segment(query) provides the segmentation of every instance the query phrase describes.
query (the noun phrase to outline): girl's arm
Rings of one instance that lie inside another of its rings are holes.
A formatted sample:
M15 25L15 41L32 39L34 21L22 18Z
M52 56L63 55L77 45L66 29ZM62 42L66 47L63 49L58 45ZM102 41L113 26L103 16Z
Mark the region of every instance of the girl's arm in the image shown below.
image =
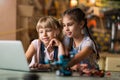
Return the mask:
M93 52L93 49L89 47L86 47L84 48L75 55L68 64L68 65L66 66L71 67L78 63L89 55Z
M65 55L65 50L63 45L62 42L59 42L58 49L58 56L63 55Z
M61 42L57 39L55 38L51 40L47 48L54 46L57 46L58 48L58 57L60 55L64 55L65 53L64 47L62 43L63 42Z
M35 52L36 52L33 44L31 43L28 48L25 54L27 59L28 63L30 63L33 56Z

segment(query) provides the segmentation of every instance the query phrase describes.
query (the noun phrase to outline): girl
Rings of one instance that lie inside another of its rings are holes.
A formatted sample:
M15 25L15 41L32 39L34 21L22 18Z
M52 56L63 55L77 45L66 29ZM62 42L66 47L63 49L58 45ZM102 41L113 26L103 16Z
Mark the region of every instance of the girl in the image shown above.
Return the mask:
M26 57L29 64L30 62L30 65L29 66L33 68L50 68L49 62L50 63L52 61L58 60L58 57L63 54L64 54L63 46L61 42L62 34L63 33L60 33L62 29L61 25L59 24L58 20L51 16L47 16L45 17L41 17L38 22L36 27L39 37L38 39L33 40L29 46L28 50L26 52Z
M63 27L63 31L66 36L65 41L66 47L68 50L70 54L70 56L74 57L70 61L67 66L69 67L73 67L70 69L77 70L78 68L82 70L85 68L90 69L97 69L98 67L96 63L97 59L99 59L99 56L96 45L94 41L91 36L87 27L87 21L85 17L85 13L79 8L72 8L74 9L69 9L64 12L63 15L62 19ZM78 64L79 63L81 64Z

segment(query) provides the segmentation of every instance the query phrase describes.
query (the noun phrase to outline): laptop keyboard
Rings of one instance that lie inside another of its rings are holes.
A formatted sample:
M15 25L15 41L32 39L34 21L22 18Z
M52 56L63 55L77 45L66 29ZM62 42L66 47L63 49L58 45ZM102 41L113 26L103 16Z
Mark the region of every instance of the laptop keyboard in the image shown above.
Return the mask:
M51 72L53 70L49 69L42 69L34 68L30 68L30 71L35 72Z

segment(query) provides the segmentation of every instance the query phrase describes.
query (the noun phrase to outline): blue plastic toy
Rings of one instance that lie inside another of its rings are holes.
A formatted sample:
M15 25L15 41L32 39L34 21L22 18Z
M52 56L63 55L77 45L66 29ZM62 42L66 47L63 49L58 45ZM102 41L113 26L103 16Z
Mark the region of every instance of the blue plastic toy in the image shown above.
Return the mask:
M62 55L59 57L59 61L54 61L56 62L51 63L51 65L59 67L60 68L56 71L56 75L61 76L71 76L72 75L72 71L68 68L67 67L68 62L70 61L70 57L68 56Z

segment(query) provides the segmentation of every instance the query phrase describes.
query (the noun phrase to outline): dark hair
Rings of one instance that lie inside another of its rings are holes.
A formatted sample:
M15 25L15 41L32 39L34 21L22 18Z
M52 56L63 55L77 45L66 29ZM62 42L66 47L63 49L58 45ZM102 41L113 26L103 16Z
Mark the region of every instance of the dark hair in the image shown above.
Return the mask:
M88 27L87 26L87 21L85 13L79 8L71 8L69 9L68 9L64 12L62 16L64 17L65 15L69 15L72 19L78 23L82 21L86 22L85 23L84 26L83 26L85 30L85 34L87 34L93 41L95 45L97 55L97 59L101 58L99 56L97 45L94 40L92 36L89 31ZM71 39L70 42L72 41ZM71 46L70 44L69 46Z

